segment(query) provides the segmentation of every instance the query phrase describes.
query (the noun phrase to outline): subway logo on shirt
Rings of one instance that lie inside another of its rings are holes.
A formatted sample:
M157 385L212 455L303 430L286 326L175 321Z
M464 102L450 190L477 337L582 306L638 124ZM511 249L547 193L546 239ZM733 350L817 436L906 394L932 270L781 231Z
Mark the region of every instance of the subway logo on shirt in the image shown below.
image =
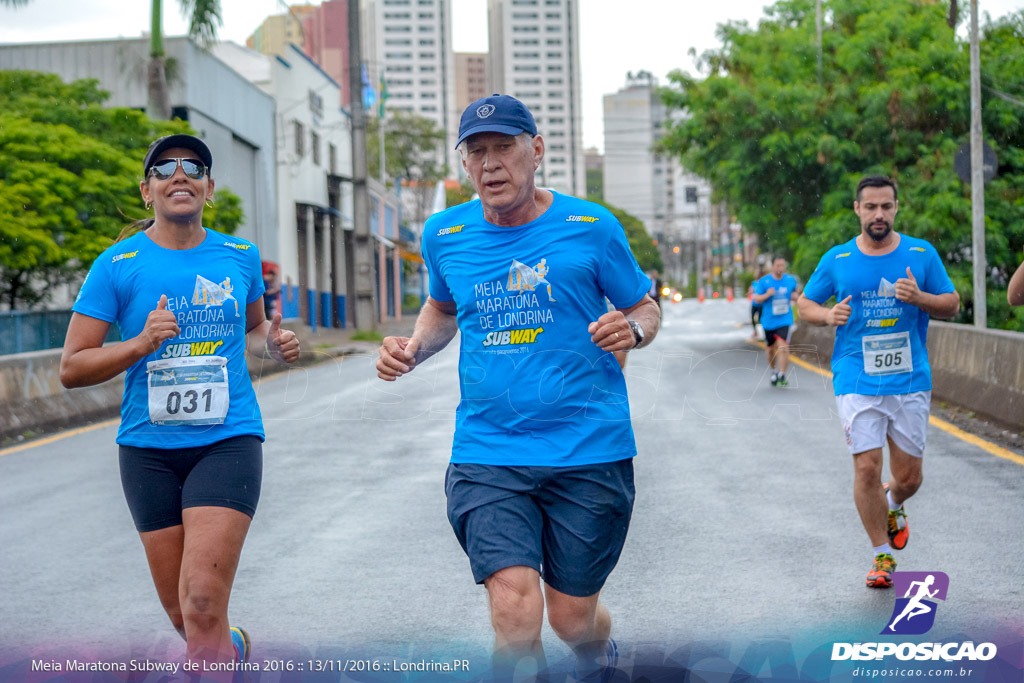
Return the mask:
M482 345L486 347L495 346L503 346L535 343L539 334L545 330L541 327L529 328L489 332L483 341Z
M160 356L161 359L210 355L214 354L224 343L223 339L214 341L208 341L177 343L168 345Z

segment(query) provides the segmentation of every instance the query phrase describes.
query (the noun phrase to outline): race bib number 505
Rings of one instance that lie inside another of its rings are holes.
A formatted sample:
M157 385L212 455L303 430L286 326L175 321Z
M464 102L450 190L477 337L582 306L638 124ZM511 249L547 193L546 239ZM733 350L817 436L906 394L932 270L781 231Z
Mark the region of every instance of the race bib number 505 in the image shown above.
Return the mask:
M909 332L891 334L866 336L862 340L862 345L865 373L869 375L886 375L913 372L913 365Z
M229 390L226 358L219 356L196 356L152 361L147 364L149 409L150 421L158 425L209 425L224 423L229 405Z

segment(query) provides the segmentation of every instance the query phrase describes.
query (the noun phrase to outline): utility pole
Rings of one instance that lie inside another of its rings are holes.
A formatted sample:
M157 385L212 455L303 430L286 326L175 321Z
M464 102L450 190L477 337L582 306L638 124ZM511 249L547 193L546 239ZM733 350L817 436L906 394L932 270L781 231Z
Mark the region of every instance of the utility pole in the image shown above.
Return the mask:
M970 131L972 216L972 233L974 326L983 329L987 327L987 307L985 226L983 148L980 70L980 52L978 30L978 0L971 0L970 63L971 122Z
M349 94L352 124L353 167L352 172L353 194L355 289L355 325L358 330L376 331L378 326L372 237L370 233L369 214L366 120L362 91L360 23L360 0L348 0L349 76Z
M726 216L729 241L729 258L728 258L730 273L730 285L735 295L736 291L736 236L734 233L731 211Z

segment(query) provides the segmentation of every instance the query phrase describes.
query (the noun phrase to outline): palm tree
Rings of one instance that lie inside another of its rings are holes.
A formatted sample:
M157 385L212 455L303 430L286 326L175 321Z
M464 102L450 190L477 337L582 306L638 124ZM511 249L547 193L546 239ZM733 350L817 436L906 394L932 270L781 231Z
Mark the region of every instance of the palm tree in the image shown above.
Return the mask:
M171 113L166 76L166 56L163 43L162 18L162 0L151 0L151 30L150 57L148 65L148 101L147 112L153 119L164 120L170 119ZM222 22L220 14L220 0L179 0L183 15L190 18L189 36L206 49L216 41L216 29Z
M166 54L164 50L162 24L162 0L151 0L151 24L150 53L147 73L148 95L147 113L154 119L168 120L171 115L166 77ZM222 24L220 0L179 0L183 15L190 18L189 36L198 42L204 49L215 43L217 27ZM32 0L0 0L0 5L17 8L28 4Z

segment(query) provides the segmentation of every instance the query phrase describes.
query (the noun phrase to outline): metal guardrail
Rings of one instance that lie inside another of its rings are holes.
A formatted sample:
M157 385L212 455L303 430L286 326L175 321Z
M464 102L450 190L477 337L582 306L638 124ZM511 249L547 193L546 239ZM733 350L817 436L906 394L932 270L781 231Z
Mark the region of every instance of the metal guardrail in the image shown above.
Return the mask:
M12 311L0 312L0 355L5 355L58 348L63 346L72 311L67 309L56 311ZM120 341L119 330L116 325L112 325L105 341Z

